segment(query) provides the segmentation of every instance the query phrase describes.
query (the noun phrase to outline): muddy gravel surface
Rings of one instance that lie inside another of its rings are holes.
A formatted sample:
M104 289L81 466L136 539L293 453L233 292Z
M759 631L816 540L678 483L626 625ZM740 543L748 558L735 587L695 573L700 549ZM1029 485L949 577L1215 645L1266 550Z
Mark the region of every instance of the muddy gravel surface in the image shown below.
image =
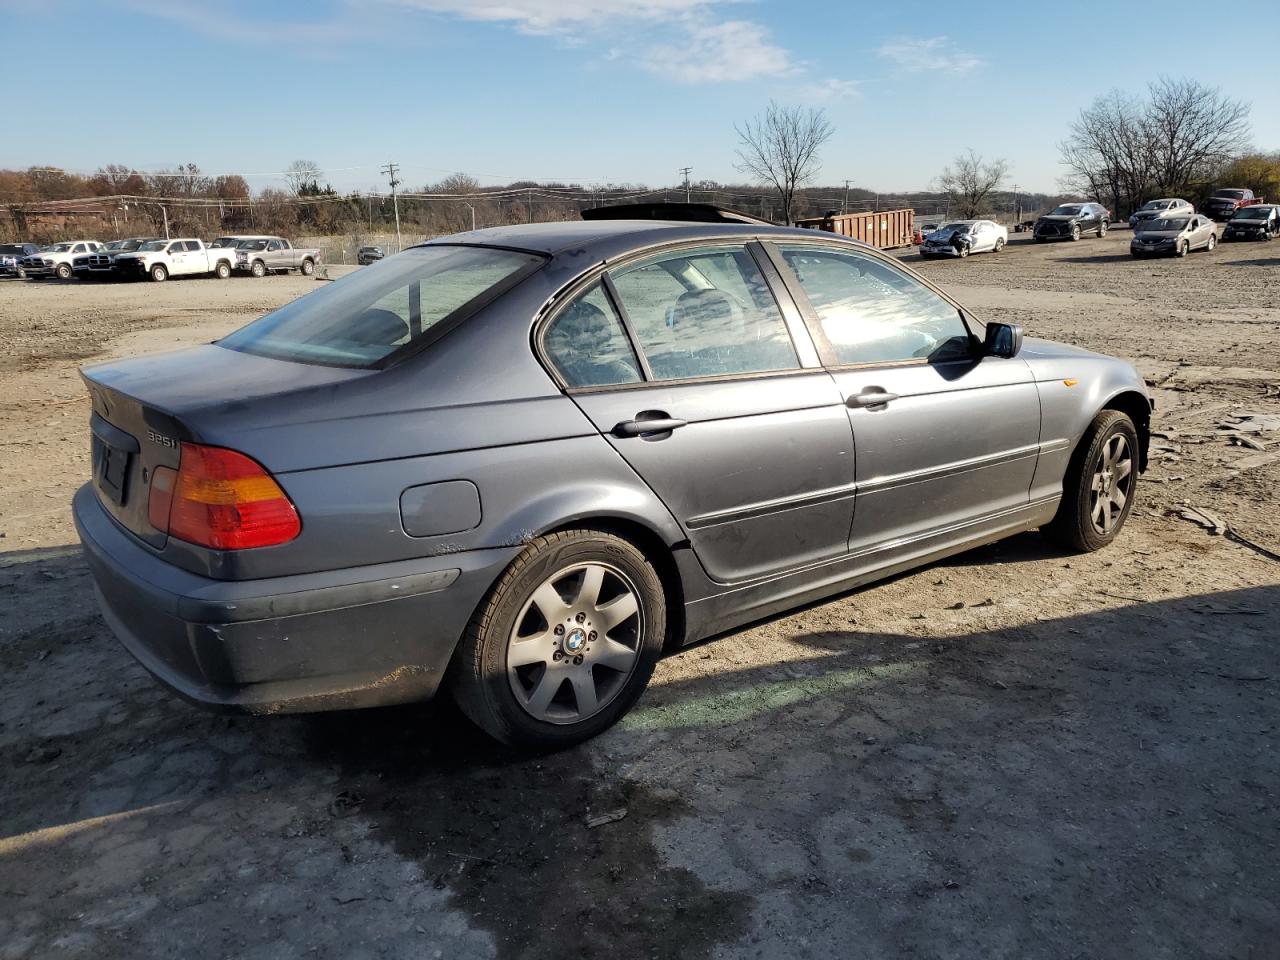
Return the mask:
M588 745L553 756L521 757L490 744L444 704L312 717L230 718L203 713L158 687L115 642L99 617L69 517L69 497L87 475L87 426L77 363L207 341L316 285L300 278L109 285L0 282L0 935L0 958L27 957L636 957L1261 958L1280 956L1280 562L1280 431L1250 432L1240 415L1280 413L1280 244L1233 245L1178 261L1131 261L1126 230L1105 239L1037 246L1018 237L1003 254L915 264L982 316L1132 359L1154 387L1160 436L1128 528L1112 548L1089 556L1064 554L1030 533L671 654L659 666L650 690L623 724ZM1189 507L1207 511L1229 532L1218 535L1178 514Z

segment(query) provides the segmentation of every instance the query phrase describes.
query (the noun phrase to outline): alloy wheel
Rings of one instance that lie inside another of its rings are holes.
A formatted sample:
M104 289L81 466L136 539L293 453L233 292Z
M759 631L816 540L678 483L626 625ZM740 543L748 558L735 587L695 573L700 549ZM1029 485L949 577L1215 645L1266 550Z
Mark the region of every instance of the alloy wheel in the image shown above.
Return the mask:
M1123 516L1132 489L1133 465L1128 442L1123 435L1115 434L1103 444L1094 467L1090 488L1090 517L1093 528L1098 534L1109 535Z
M639 661L645 615L637 588L622 571L608 564L591 562L573 565L556 572L535 589L517 617L506 648L508 681L519 705L534 719L553 724L575 724L601 711L622 692Z

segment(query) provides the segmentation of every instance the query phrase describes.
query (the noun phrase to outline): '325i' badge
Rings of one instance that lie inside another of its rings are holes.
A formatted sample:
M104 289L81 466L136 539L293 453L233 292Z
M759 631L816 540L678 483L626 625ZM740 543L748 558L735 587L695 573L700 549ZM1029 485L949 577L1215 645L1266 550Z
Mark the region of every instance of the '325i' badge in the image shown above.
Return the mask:
M148 440L163 447L174 449L178 448L178 441L170 437L160 434L153 430L148 429L147 434Z

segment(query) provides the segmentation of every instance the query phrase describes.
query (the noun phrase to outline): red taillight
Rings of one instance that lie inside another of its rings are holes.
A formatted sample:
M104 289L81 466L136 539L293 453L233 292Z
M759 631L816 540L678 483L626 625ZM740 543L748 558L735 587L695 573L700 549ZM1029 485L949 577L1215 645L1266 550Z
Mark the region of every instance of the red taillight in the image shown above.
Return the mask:
M157 468L153 474L148 515L152 526L177 538L214 549L233 550L282 544L296 537L302 528L295 508L273 477L258 462L233 450L183 442L177 475L169 468Z

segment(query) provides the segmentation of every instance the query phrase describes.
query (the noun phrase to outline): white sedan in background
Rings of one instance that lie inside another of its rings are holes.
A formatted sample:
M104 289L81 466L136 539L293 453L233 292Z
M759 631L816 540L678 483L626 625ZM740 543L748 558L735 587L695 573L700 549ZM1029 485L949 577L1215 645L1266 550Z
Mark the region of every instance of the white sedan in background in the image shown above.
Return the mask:
M967 257L970 253L999 252L1008 244L1008 229L989 220L958 220L945 223L942 227L925 237L920 249L921 256L927 258L937 256Z

